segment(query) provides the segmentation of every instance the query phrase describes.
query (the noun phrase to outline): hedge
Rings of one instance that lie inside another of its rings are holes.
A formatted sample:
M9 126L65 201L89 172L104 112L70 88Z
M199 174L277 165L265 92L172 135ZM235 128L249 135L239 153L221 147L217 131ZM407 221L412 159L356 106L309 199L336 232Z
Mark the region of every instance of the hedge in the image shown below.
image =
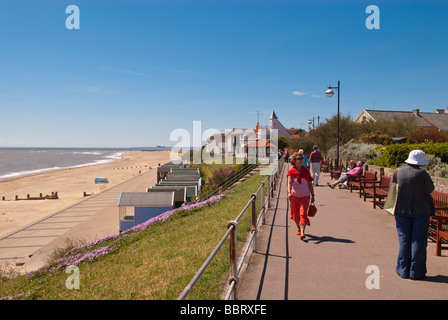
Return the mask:
M388 145L384 147L384 151L382 156L371 162L375 165L386 167L397 167L405 161L408 157L410 151L417 149L424 151L427 154L431 154L437 157L441 158L442 162L448 162L448 142L440 143L431 143L411 144L398 144Z

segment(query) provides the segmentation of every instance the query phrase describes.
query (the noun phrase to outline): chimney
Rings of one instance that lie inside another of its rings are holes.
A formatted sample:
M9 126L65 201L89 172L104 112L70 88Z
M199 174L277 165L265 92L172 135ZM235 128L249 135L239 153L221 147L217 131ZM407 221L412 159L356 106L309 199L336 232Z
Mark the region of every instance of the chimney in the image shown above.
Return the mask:
M419 109L413 109L413 113L414 115L419 116Z

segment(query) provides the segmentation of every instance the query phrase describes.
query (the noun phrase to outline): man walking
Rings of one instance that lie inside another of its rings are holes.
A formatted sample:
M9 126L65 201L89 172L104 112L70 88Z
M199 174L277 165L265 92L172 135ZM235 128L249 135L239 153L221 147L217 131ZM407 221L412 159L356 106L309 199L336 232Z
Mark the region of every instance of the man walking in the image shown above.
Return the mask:
M314 185L317 186L319 185L318 182L320 174L320 165L322 158L322 156L318 149L318 145L314 145L313 148L313 152L311 152L309 160L311 163L311 170L312 176L314 180Z

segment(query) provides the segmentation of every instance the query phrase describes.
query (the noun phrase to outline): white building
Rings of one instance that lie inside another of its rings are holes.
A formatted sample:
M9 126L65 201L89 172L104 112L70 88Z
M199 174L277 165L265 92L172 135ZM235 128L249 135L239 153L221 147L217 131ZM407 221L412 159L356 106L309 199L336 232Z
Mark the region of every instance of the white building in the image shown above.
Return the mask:
M273 149L277 147L277 143L271 143L271 139L281 136L291 139L292 135L296 135L302 130L298 129L286 129L279 120L274 110L273 110L269 119L269 126L261 126L258 122L255 129L241 128L234 128L223 134L215 134L208 138L203 150L206 154L219 154L224 158L236 157L237 158L245 158L253 154L257 157L261 154L268 157ZM260 150L260 148L264 148L264 150Z

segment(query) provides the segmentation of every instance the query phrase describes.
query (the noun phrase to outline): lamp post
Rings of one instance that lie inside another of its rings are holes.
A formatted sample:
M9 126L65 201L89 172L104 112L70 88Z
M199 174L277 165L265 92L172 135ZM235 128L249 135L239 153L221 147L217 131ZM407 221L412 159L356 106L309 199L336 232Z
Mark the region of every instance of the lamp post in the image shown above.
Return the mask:
M312 121L311 119L308 120L308 124L311 128L311 123L314 130L315 126L315 123L314 122L315 118L313 117Z
M338 85L339 86L335 87L328 86L328 90L326 90L325 95L330 98L334 95L334 93L332 89L337 89L338 93L338 98L337 117L337 168L339 168L339 142L340 136L339 138L340 122L340 81L338 81Z

